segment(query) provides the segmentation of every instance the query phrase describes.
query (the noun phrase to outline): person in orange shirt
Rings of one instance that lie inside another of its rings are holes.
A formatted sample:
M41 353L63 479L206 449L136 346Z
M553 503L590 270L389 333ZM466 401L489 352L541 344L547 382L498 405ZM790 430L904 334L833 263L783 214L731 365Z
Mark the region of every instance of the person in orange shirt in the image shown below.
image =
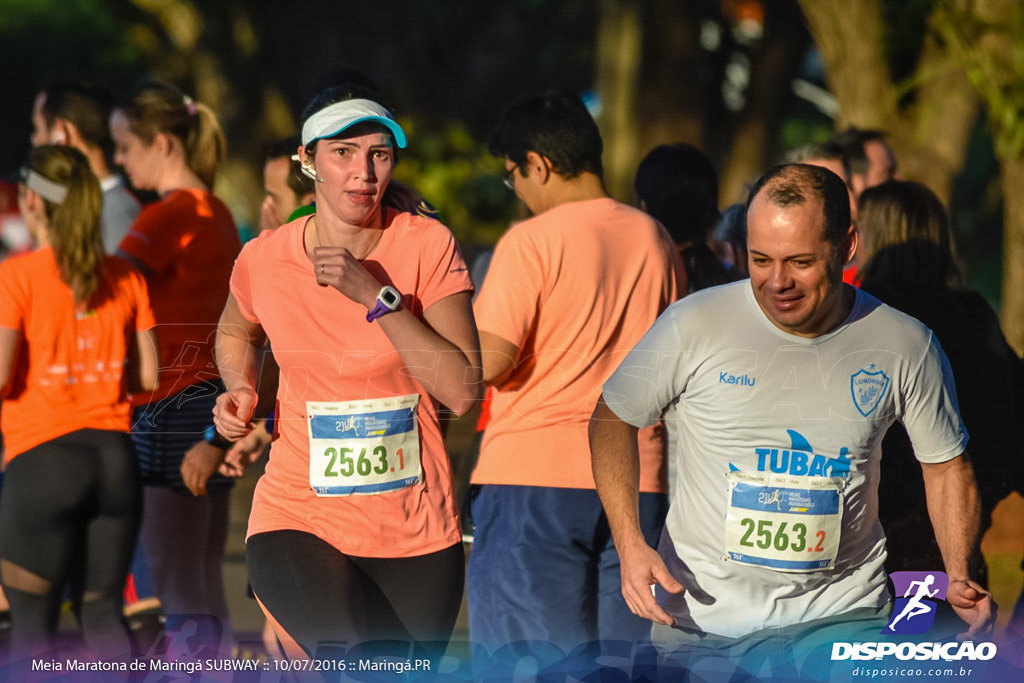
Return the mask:
M619 593L618 555L594 484L587 439L588 419L605 380L663 310L686 289L685 271L667 232L653 217L610 198L603 187L600 132L577 94L559 90L521 100L504 113L490 150L505 159L509 185L535 216L510 228L498 242L474 309L480 333L485 383L496 389L473 481L471 509L475 530L467 583L471 640L491 652L508 652L507 643L547 640L567 653L578 645L600 639L644 642L649 627L630 613ZM667 507L663 427L642 433L641 514L648 544L656 543ZM550 650L533 653L543 661ZM474 669L487 664L474 658Z
M141 512L141 497L136 463L127 433L130 425L129 379L134 377L138 389L153 390L157 381L157 355L152 314L143 277L123 259L104 255L100 234L101 189L84 156L74 148L48 145L32 149L19 186L19 209L40 248L0 264L0 393L3 397L2 429L5 442L6 476L0 510L0 577L13 611L12 649L22 655L52 648L65 586L71 580L86 642L97 656L110 659L130 656L130 642L121 620L123 587L133 553ZM72 577L72 566L84 567L84 577Z
M247 565L251 587L290 657L315 657L321 644L392 640L422 643L428 656L439 656L451 635L462 599L464 557L451 468L437 416L440 403L460 415L468 411L480 393L479 345L469 301L474 288L453 235L438 221L384 206L397 151L406 145L405 133L373 93L351 85L325 89L305 110L299 154L305 172L315 179L316 214L297 219L248 243L237 260L218 333L217 358L228 391L218 400L214 424L228 439L241 439L250 432L257 399L258 356L269 338L280 374L270 459L255 491L247 538Z
M111 131L116 147L115 160L122 165L134 187L158 192L160 200L144 208L116 252L137 266L147 281L158 326L161 371L160 384L154 392L134 397L133 440L138 453L144 486L144 514L140 542L150 567L157 596L167 615L169 630L202 614L199 638L212 647L219 638L228 652L233 638L221 570L227 535L231 479L215 473L228 444L212 428L211 412L217 395L223 390L212 353L217 321L227 296L231 267L241 247L238 232L227 206L211 192L215 169L226 153L224 137L213 111L168 84L146 83L117 106L111 117Z

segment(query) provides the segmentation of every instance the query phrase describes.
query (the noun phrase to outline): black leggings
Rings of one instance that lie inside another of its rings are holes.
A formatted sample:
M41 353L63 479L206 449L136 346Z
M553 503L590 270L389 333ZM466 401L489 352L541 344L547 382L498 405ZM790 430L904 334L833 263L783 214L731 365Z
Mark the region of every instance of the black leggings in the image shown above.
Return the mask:
M96 655L109 659L130 655L129 639L122 620L123 591L139 527L141 510L141 494L136 463L129 438L126 433L87 429L63 435L20 454L8 464L0 504L0 577L12 610L12 650L26 655L48 646L56 632L65 585L70 582L81 610L81 625L87 643Z
M386 640L417 644L417 656L435 658L443 653L452 633L461 604L466 560L461 542L446 549L422 556L403 558L370 558L347 556L314 535L306 532L285 530L256 534L247 540L247 567L253 592L274 620L311 656L331 656L334 647L343 645L348 648L372 641Z

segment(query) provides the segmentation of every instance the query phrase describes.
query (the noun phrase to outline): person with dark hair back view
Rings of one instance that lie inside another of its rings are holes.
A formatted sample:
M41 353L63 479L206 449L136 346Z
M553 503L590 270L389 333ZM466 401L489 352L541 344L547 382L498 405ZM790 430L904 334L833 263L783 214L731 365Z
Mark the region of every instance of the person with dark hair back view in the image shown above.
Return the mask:
M697 147L683 143L656 147L640 162L635 179L635 191L638 206L662 223L677 246L686 269L688 293L736 280L724 266L709 244L711 232L719 218L717 174L709 158Z
M472 476L471 513L476 528L467 585L471 640L491 653L522 649L539 658L542 669L552 652L533 648L525 641L547 641L568 654L575 646L600 640L646 642L646 624L632 615L618 592L618 556L596 493L587 455L587 415L613 365L669 304L685 291L685 274L667 232L649 215L609 198L602 183L602 141L598 128L577 93L553 91L519 100L504 112L492 139L491 152L505 159L506 182L535 216L512 226L498 241L481 291L474 304L480 332L485 382L496 388L478 462ZM656 543L666 511L663 429L654 427L640 435L645 460L641 478L641 521L647 543ZM474 673L508 676L509 661L487 662L474 651Z
M156 391L134 396L133 439L141 467L145 507L140 543L149 563L157 595L172 630L188 620L198 620L203 647L232 647L233 635L222 581L222 563L227 535L231 479L215 472L230 444L215 432L211 414L217 395L224 390L216 372L213 349L217 322L227 295L231 267L240 249L239 234L229 210L211 191L216 169L225 156L225 139L213 111L169 84L151 82L140 85L114 109L110 123L117 159L136 188L156 191L161 199L145 207L116 252L137 266L147 279L160 341L161 378Z
M970 449L981 500L981 534L990 527L995 505L1013 490L1024 492L1024 466L1019 455L1024 417L1024 377L1019 359L1003 336L995 313L979 293L964 288L947 214L940 200L924 185L906 181L890 181L864 190L860 197L860 216L864 237L858 250L862 288L891 306L924 322L935 334L949 360L955 378L961 414L971 438ZM941 565L940 550L929 521L921 473L914 460L910 440L902 427L896 426L888 431L882 445L883 455L879 488L879 518L886 533L888 549L886 571L927 570ZM971 571L987 586L987 568L978 548L973 549Z
M0 263L0 394L3 398L6 479L0 505L0 578L10 601L13 616L12 649L16 656L38 655L53 648L66 584L79 608L80 624L91 655L108 661L127 660L132 649L122 621L122 593L136 540L142 505L137 466L128 434L131 406L127 392L155 389L158 369L153 317L143 277L122 259L103 254L98 225L103 195L84 155L68 146L44 145L31 150L19 184L19 208L39 249Z
M103 247L107 253L114 253L141 209L139 201L127 190L121 177L111 171L107 160L112 147L108 124L112 103L110 93L100 86L72 81L55 81L39 92L34 102L32 115L33 129L31 140L33 146L48 144L63 144L76 148L86 156L93 172L99 179L103 193L103 204L100 222Z

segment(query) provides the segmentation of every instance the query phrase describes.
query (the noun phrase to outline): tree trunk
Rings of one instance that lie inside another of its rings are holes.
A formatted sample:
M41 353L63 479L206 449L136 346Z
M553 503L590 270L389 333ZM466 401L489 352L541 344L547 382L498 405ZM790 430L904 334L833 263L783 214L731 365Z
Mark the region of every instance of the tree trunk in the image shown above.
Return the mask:
M950 198L953 179L961 168L970 140L972 129L981 109L981 98L971 84L963 65L944 49L937 40L937 17L933 14L917 70L924 77L915 93L915 104L891 128L890 142L899 161L901 176L923 183L931 189L947 204Z
M1007 339L1018 353L1024 352L1024 197L1021 192L1024 182L1024 93L1020 85L1024 80L1024 65L1018 55L1024 36L1024 12L1018 0L945 0L938 5L937 14L943 18L938 26L949 50L964 66L974 87L985 100L1000 167L1000 179L1004 204L1003 269L1001 321Z
M636 106L642 44L639 13L635 3L622 0L602 0L600 7L601 15L597 39L597 90L601 98L601 111L599 119L604 145L604 177L606 187L610 195L623 201L631 201L633 177L637 163L638 131Z
M912 104L901 110L897 86L893 84L885 59L885 39L881 2L877 0L801 0L801 5L826 66L826 79L839 104L838 130L850 125L885 130L904 178L927 184L943 201L948 202L953 179L961 168L980 103L977 92L972 88L962 62L935 38L935 32L942 33L945 20L937 13L930 18L929 29L912 81Z
M720 205L725 206L746 200L746 185L775 163L782 150L777 149L777 137L787 100L779 94L785 92L797 71L796 66L809 38L800 21L800 14L796 3L778 1L766 8L764 39L752 61L747 103L738 119L731 141L729 154L719 182Z
M842 129L850 125L868 128L886 128L895 117L897 101L890 74L885 58L885 36L881 0L800 0L800 5L807 20L808 27L823 57L828 86L841 106L835 127Z
M1024 190L1024 159L1018 158L1001 160L1000 174L1004 205L1003 274L1001 313L1001 320L1005 336L1018 354L1024 353Z
M692 3L681 3L676 0L647 0L642 3L642 61L639 77L638 108L639 142L633 167L653 148L661 144L689 143L708 151L704 145L704 125L705 111L702 83L699 77L701 57L699 27Z

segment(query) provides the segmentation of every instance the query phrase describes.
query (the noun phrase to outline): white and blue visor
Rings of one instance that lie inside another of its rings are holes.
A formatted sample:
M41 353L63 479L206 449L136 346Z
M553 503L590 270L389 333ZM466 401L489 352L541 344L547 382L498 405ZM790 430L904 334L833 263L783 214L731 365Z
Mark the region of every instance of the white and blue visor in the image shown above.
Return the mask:
M354 125L369 121L379 123L388 129L392 135L398 148L405 148L407 143L405 133L387 109L375 102L365 99L352 99L331 104L317 112L304 123L301 136L303 147L321 139L334 137Z

